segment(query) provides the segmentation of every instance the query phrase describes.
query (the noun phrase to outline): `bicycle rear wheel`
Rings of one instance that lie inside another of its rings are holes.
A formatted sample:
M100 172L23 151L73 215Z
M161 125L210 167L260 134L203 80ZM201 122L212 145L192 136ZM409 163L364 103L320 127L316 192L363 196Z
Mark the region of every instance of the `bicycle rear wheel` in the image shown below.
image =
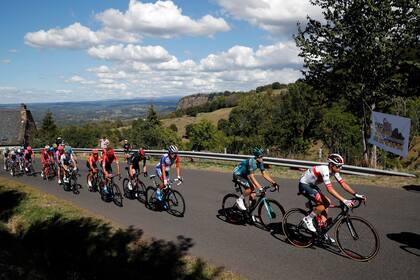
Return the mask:
M314 233L307 229L304 224L302 220L308 213L302 209L295 208L288 211L285 213L282 225L283 232L289 242L295 246L304 248L312 245L314 241Z
M168 212L173 215L179 217L183 217L185 212L185 201L183 197L179 191L170 189L167 194L165 199L167 204L168 204Z
M266 199L260 203L258 207L258 215L260 219L261 223L267 230L279 233L282 231L282 223L285 212L284 208L282 207L280 203L272 199Z
M237 202L236 202L239 197L238 195L232 193L224 196L222 203L222 213L225 217L227 222L235 224L242 224L246 221L245 220L243 213L237 206Z
M340 249L345 255L354 260L359 261L368 261L374 258L378 253L380 245L379 237L373 226L363 218L354 216L342 218L336 229L337 242Z
M119 186L115 183L112 183L112 187L113 199L115 205L122 207L123 205L123 197L120 190Z

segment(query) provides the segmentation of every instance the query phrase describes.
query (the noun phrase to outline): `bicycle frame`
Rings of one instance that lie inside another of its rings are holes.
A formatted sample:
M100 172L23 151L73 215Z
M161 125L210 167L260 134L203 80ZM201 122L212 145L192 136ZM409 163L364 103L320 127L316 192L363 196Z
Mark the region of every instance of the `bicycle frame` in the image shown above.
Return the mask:
M259 206L259 204L263 203L265 208L269 214L272 219L271 214L273 211L270 205L267 202L266 193L265 191L271 186L265 186L260 194L261 195L257 195L257 199L255 203L250 207L247 207L247 210L246 210L249 215ZM235 183L234 187L236 192L243 194L242 185L237 182L233 182Z

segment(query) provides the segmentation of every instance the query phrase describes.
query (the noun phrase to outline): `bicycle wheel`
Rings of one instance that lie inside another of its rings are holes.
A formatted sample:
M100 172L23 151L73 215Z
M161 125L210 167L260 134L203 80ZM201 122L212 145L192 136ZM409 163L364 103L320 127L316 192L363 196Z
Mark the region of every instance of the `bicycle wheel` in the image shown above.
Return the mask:
M137 200L141 203L145 203L146 199L146 188L145 184L141 181L139 179L137 186Z
M168 205L168 212L173 215L179 217L183 217L185 213L185 201L183 197L179 191L170 189L172 190L169 190L165 198L165 200Z
M115 205L122 207L123 205L123 197L120 190L119 186L115 183L112 183L112 187L113 199Z
M128 187L129 180L128 178L124 178L123 183L123 187L124 197L129 198L127 199L132 199L132 195L131 191Z
M354 260L359 261L369 261L377 255L380 245L379 237L373 226L363 218L354 216L342 218L336 229L337 242L340 249L345 255Z
M236 202L239 197L238 195L234 194L231 193L224 196L222 203L222 212L225 217L227 222L235 224L241 224L245 221L243 213L237 206L237 202Z
M282 231L282 224L283 218L285 211L281 204L275 200L271 199L266 199L260 203L258 207L258 215L260 219L261 223L267 230L271 231L278 232L278 233Z
M156 210L159 202L156 197L156 188L152 186L148 186L146 189L146 193L145 198L146 196L145 203L146 208L153 210Z
M295 246L304 248L312 245L314 241L314 233L307 229L302 220L307 214L303 209L296 208L288 210L285 215L282 224L283 232L289 242Z

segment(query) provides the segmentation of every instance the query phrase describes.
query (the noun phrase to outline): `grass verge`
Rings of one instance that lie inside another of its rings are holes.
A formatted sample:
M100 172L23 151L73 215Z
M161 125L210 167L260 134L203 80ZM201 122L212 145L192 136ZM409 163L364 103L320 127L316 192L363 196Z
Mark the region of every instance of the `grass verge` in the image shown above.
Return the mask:
M29 186L9 180L0 177L0 279L154 279L220 279L224 280L231 279L235 280L244 279L220 267L211 266L200 259L187 255L188 250L194 245L190 238L179 236L177 242L168 242L163 240L145 239L141 230L132 228L124 229L117 224L51 195L43 193Z

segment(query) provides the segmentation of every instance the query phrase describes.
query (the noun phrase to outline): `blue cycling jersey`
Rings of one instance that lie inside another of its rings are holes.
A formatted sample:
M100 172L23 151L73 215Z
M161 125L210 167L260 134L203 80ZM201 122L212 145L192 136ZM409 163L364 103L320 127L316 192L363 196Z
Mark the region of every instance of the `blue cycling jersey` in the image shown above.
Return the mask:
M251 159L244 160L242 161L234 168L233 173L238 176L244 177L245 179L248 175L253 174L258 168L262 172L265 170L263 162L258 162L255 158L251 158Z

